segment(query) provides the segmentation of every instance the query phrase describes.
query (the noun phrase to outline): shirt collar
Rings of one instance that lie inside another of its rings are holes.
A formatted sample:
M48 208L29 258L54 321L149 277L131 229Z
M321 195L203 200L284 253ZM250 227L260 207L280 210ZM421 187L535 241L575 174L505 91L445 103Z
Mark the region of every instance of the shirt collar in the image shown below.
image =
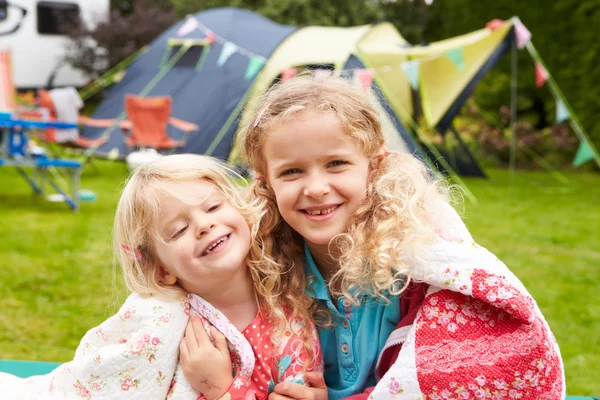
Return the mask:
M305 293L314 298L320 300L330 300L330 297L327 285L322 276L315 263L309 248L305 241L304 246L304 257L305 261L304 265L304 269L310 289L308 287Z

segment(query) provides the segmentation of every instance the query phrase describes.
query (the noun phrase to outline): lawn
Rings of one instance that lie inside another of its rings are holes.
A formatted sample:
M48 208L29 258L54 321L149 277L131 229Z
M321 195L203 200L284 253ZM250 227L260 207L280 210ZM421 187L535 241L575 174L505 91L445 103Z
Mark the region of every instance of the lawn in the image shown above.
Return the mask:
M69 360L84 333L113 313L125 294L112 283L115 272L110 247L112 220L119 190L128 172L123 164L98 160L99 173L87 168L82 178L82 187L98 193L98 200L82 204L80 213L71 213L64 204L50 203L34 196L14 169L0 168L0 310L0 359L63 361ZM597 378L600 361L600 293L597 286L600 279L600 175L588 173L569 173L567 185L559 184L549 174L538 172L518 172L512 187L506 170L491 170L489 180L469 179L465 182L479 200L478 204L465 203L464 218L475 239L496 254L519 276L538 302L559 342L566 367L568 393L582 395L600 395L600 382Z

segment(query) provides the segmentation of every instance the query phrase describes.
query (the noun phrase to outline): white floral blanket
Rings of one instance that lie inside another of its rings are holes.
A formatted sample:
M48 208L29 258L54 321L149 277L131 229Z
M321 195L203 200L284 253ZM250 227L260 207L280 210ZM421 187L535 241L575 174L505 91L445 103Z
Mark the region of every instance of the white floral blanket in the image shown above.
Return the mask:
M178 350L189 316L189 304L183 297L181 302L167 302L154 297L145 298L136 294L131 294L117 314L108 319L99 326L88 331L80 343L73 360L62 365L49 374L22 379L8 374L0 373L1 398L6 400L29 399L142 399L196 399L198 394L185 379L178 360Z

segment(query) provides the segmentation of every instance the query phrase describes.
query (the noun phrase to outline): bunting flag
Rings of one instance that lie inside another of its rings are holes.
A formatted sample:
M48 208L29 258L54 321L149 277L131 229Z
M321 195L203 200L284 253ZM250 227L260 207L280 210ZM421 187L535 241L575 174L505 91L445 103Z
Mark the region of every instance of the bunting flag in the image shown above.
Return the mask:
M215 32L209 31L206 34L206 39L209 43L210 44L214 43L216 38L216 37L214 33Z
M594 157L593 153L591 149L587 143L582 141L580 144L574 159L573 164L574 167L578 167L588 161L592 160Z
M517 47L520 49L524 48L527 42L531 41L532 35L530 31L529 31L521 21L517 19L517 21L514 26L514 30L517 41Z
M314 69L314 74L315 78L323 78L328 77L332 75L332 71L328 69L316 69L315 71Z
M249 80L253 78L264 65L266 61L266 59L260 56L254 56L249 60L248 65L245 74L244 78L245 80Z
M192 16L189 16L181 27L177 30L176 35L179 37L188 35L188 34L193 32L200 27L200 26L196 18Z
M561 99L558 99L556 103L556 122L560 123L570 118L570 116L569 112L564 103Z
M487 23L485 27L492 32L495 31L504 25L504 21L500 19L493 19Z
M217 63L218 66L222 66L226 63L230 56L236 52L238 48L234 43L229 42L225 42L219 57Z
M444 54L452 61L452 62L457 68L459 71L463 72L465 69L464 57L464 53L462 47L461 47L449 50Z
M411 60L413 61L408 61L401 64L401 67L408 79L411 86L414 90L418 90L419 86L419 61L415 60Z
M297 75L297 70L294 68L289 68L281 72L281 80L284 81L292 78Z
M370 69L357 69L356 72L357 75L362 87L365 92L369 90L371 86L375 74L374 70Z
M539 88L543 86L548 79L548 74L544 67L543 67L541 63L537 62L535 64L536 85Z

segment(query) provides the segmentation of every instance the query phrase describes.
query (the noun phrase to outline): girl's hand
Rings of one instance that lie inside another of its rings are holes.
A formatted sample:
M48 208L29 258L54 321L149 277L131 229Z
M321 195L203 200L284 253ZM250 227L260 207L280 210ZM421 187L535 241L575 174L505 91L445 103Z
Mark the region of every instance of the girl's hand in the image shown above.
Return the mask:
M319 372L306 372L306 380L310 387L290 382L282 382L277 384L274 389L274 392L269 395L269 400L328 400L328 394L327 387L324 380L323 373Z
M231 360L226 338L214 327L210 326L210 335L214 341L214 345L197 315L193 315L187 324L185 335L180 344L180 361L182 365L184 374L194 389L201 393L209 400L216 399L225 393L233 381Z

